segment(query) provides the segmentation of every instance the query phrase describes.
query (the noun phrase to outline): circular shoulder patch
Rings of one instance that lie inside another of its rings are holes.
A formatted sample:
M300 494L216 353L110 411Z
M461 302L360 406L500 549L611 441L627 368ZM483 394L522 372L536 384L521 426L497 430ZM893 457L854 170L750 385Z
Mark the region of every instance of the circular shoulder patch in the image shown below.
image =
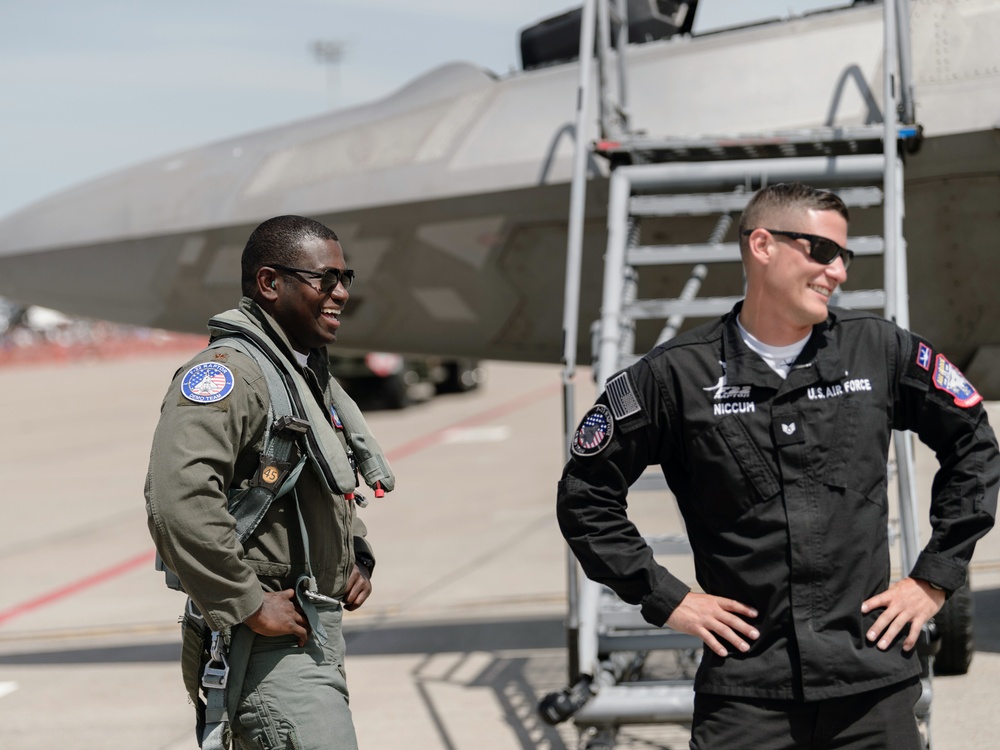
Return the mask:
M224 365L217 362L206 362L194 366L183 376L180 387L182 395L189 400L198 403L212 403L220 401L229 395L233 389L235 380L232 372Z
M576 431L571 444L571 452L577 456L586 457L600 453L610 442L614 426L612 414L606 406L597 404L585 415Z

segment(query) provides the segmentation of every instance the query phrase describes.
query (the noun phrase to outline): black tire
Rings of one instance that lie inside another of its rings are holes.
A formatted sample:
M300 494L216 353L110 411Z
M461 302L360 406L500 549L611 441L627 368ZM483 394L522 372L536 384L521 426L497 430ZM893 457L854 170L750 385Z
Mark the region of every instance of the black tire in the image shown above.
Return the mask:
M381 396L383 401L389 409L401 409L405 408L410 404L409 389L404 376L406 373L397 373L387 376L381 380Z
M954 592L934 618L940 633L940 647L932 665L935 675L963 675L967 673L974 653L974 607L972 593L968 585L964 585Z
M446 363L444 366L447 373L446 378L436 387L439 394L468 392L478 387L481 375L478 370L478 362L471 360L460 360Z

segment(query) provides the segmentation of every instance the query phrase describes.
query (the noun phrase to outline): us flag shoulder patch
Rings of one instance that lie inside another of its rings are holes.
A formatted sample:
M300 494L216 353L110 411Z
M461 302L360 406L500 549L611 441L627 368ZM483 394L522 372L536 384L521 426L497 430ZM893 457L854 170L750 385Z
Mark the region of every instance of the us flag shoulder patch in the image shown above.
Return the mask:
M571 452L575 455L582 457L592 456L601 452L609 444L613 434L614 424L612 415L608 408L601 404L597 404L585 415L576 431L571 444Z
M623 371L609 380L606 385L606 392L614 418L620 420L638 413L642 411L642 407L633 388L627 371Z

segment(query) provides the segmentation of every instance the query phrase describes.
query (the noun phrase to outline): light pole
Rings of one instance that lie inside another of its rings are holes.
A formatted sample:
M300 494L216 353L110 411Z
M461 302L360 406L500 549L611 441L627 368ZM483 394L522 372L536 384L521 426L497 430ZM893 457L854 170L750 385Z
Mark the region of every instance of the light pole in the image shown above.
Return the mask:
M317 61L327 66L327 90L328 106L333 108L338 80L339 65L346 53L347 43L341 40L315 40L310 47Z

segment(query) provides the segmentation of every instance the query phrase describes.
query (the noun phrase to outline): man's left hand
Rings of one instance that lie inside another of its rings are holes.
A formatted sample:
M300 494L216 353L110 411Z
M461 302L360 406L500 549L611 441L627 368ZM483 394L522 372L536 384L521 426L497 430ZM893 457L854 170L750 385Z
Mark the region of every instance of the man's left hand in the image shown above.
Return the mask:
M926 581L907 577L893 584L886 591L863 602L861 612L866 613L879 608L885 608L868 632L866 638L872 642L877 641L877 647L881 650L887 650L893 641L906 625L909 625L909 632L903 643L903 651L909 651L916 645L923 625L939 611L946 598L945 592L934 588Z
M372 586L370 580L370 572L362 565L355 564L347 585L347 590L343 598L344 608L349 611L357 610L368 598L372 590Z

